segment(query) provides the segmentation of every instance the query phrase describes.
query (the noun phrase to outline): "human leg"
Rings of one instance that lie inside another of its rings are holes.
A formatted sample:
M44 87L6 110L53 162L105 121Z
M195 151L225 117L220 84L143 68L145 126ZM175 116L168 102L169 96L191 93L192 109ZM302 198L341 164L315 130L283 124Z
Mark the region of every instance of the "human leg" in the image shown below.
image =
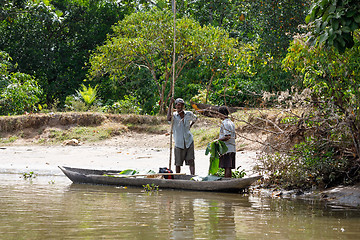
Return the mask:
M195 175L195 166L193 165L189 165L190 173L191 175Z
M219 168L221 168L225 169L225 172L224 177L227 178L231 178L232 176L232 171L230 170L235 168L235 152L230 152L225 154L221 156L220 155L219 162Z
M174 151L175 159L176 173L180 173L181 171L181 167L183 164L185 156L185 149L183 149L175 147Z
M194 162L195 157L194 148L194 144L192 143L189 148L186 149L185 164L188 165L189 165L190 174L193 175L195 175L195 160Z
M230 167L226 167L228 168L225 168L225 173L224 177L227 178L231 178L232 176L232 172Z

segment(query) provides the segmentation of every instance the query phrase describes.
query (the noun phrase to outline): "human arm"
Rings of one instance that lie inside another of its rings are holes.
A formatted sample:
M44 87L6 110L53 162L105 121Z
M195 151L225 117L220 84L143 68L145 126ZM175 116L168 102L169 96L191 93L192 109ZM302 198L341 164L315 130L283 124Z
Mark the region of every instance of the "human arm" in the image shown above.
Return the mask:
M227 141L231 139L231 135L226 135L223 137L218 139L218 140L223 141Z
M231 139L235 131L235 127L233 123L227 119L225 119L221 124L219 138L218 140L225 141L227 141Z
M193 115L193 119L190 124L190 128L194 125L197 120L197 119L196 115Z

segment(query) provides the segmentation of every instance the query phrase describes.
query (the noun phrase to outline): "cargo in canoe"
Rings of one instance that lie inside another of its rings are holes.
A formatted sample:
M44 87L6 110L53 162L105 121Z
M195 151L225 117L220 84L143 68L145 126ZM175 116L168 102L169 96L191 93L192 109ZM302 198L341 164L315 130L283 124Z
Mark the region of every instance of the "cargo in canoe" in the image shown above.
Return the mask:
M172 174L173 179L148 178L144 175L137 176L127 175L119 175L121 171L113 170L103 170L83 169L60 166L59 167L62 171L72 182L76 183L99 184L106 185L127 186L142 187L147 184L151 185L153 184L157 186L161 189L175 189L184 190L203 191L226 192L239 192L247 188L261 178L261 176L257 176L244 178L235 178L227 179L223 178L216 181L195 181L190 179L195 176L180 174ZM152 174L155 175L167 175L165 174Z

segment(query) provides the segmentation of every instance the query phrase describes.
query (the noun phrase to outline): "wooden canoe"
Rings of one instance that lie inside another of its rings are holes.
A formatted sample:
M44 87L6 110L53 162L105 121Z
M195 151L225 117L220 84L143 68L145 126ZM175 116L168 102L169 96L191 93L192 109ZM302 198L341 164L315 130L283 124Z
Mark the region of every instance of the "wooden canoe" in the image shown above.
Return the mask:
M76 183L99 184L106 185L127 186L142 187L147 184L151 185L153 184L159 187L159 189L175 189L184 190L203 191L226 192L239 192L247 188L263 176L259 176L244 178L223 179L215 181L199 181L189 180L194 176L188 175L173 174L174 179L163 179L139 177L122 177L118 174L122 171L110 170L101 170L85 169L73 168L62 166L58 166L62 171L72 182Z

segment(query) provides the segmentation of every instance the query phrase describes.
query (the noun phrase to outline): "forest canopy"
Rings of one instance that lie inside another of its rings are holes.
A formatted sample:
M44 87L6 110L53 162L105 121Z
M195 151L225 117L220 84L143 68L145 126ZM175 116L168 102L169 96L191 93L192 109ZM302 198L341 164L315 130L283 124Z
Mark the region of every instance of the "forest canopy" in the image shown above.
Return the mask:
M113 30L121 28L120 23L124 24L133 16L148 15L156 10L171 13L173 1L163 1L129 0L125 1L105 0L50 0L44 1L6 0L1 2L0 23L0 49L8 54L18 66L17 70L34 77L43 91L38 104L48 106L55 105L60 109L66 109L70 100L79 98L76 94L82 84L95 86L99 85L95 104L109 111L114 103L127 99L133 99L133 103L139 105L143 113L156 114L166 105L170 87L166 80L171 69L164 62L155 74L149 74L145 68L136 69L133 65L127 67L126 77L119 81L114 81L114 76L103 75L101 79L93 77L90 61L90 57L118 33ZM294 34L302 32L296 27L304 22L309 5L308 1L294 1L290 0L278 1L177 1L176 12L180 31L185 20L193 27L198 28L199 32L194 29L182 32L183 36L192 37L198 46L201 39L209 38L205 30L220 33L230 41L231 50L240 54L223 54L223 47L203 42L203 53L192 54L192 60L183 66L179 65L175 89L175 95L181 96L188 101L192 98L201 99L204 91L208 92L202 101L233 106L247 104L253 107L260 102L261 91L274 91L285 90L294 84L294 78L281 68L281 61ZM177 51L182 51L179 47L191 47L184 42L189 40L179 35ZM170 36L172 27L171 20L168 19L162 29ZM234 57L229 66L226 61ZM167 39L167 49L172 40ZM233 70L235 64L239 71ZM220 44L219 39L213 38ZM146 90L141 86L147 86Z

